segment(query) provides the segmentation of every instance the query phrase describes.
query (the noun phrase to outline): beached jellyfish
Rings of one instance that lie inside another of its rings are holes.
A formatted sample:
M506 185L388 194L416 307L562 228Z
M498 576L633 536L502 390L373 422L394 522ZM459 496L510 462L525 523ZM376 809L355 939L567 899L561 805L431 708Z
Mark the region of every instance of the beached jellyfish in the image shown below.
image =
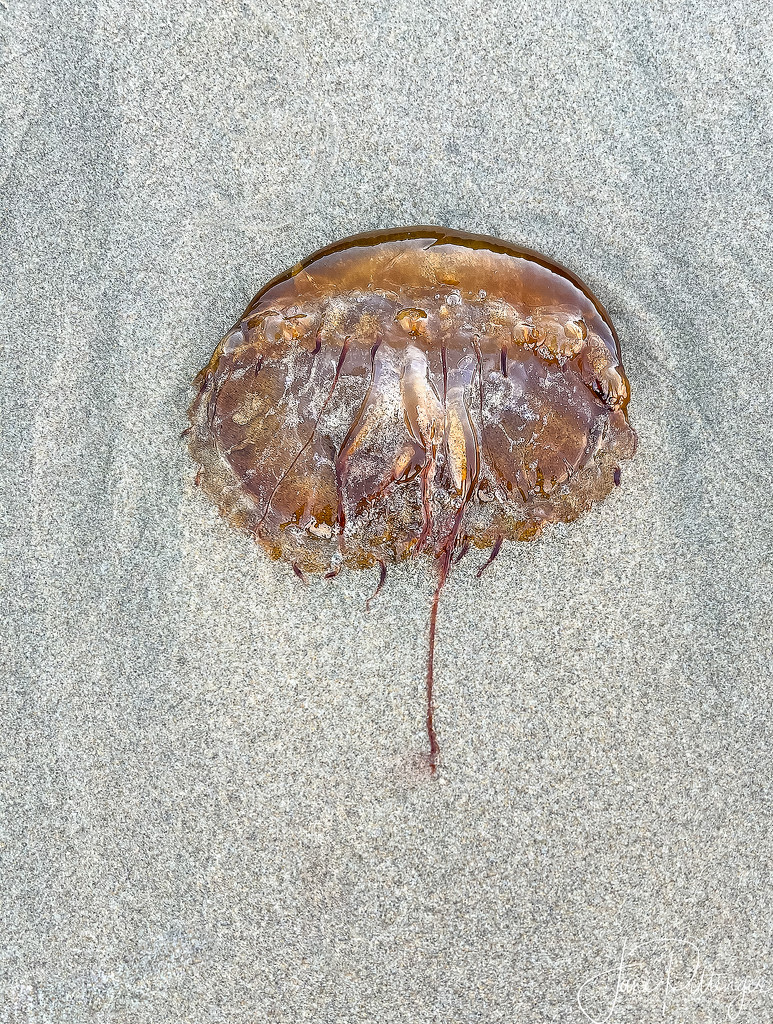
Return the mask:
M273 557L285 560L299 576L320 571L333 576L342 568L378 567L382 585L388 564L425 554L437 562L438 579L430 615L426 718L432 770L439 761L433 699L433 659L438 600L452 563L473 548L491 549L485 569L506 540L533 540L551 522L571 522L620 483L620 462L633 456L637 439L626 418L629 390L615 330L602 306L574 274L539 254L492 238L431 227L415 227L353 236L322 249L267 284L217 346L207 366L198 374L187 434L200 485L233 524L250 532Z

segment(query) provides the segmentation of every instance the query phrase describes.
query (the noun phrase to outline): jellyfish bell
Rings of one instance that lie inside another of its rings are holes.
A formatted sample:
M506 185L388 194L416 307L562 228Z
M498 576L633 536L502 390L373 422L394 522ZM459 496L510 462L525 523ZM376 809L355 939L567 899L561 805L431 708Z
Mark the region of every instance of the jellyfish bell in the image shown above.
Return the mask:
M620 462L633 457L637 439L627 420L629 389L614 328L601 304L574 274L538 253L491 238L431 226L355 235L316 252L261 289L197 377L187 437L200 485L231 523L250 532L272 557L286 561L301 578L318 571L334 577L341 568L379 567L382 587L387 565L424 555L435 559L439 575L431 609L427 685L427 730L433 771L440 753L433 718L434 646L439 596L454 561L474 547L490 550L487 567L507 540L533 540L552 522L570 523L620 484Z

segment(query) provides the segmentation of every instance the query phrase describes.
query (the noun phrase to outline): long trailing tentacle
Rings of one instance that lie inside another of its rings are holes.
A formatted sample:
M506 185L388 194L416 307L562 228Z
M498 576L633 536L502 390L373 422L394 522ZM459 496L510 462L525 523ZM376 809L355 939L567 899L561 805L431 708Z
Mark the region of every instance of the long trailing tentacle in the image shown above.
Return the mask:
M438 558L438 568L439 574L431 608L426 686L427 705L426 724L430 748L429 762L432 773L436 773L440 750L434 723L434 661L437 618L440 596L448 576L457 542L462 532L464 516L477 484L480 468L480 445L474 423L465 402L463 422L468 451L473 455L472 471L469 475L461 501L451 527L444 540ZM447 405L448 388L446 355L443 347L444 395L444 405ZM478 365L482 404L482 362L479 358ZM467 541L460 558L465 554L470 545Z
M429 642L426 683L426 725L430 748L429 762L431 771L434 775L437 769L440 750L434 723L434 698L433 694L434 680L434 659L437 618L440 595L447 578L451 561L452 547L448 546L443 553L439 560L439 575L433 599L430 617Z

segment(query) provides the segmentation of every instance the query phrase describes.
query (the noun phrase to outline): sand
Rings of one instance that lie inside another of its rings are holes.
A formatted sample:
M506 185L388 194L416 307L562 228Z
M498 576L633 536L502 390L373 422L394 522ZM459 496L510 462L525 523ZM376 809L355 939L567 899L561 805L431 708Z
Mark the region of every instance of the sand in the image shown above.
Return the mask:
M107 0L91 5L25 0L0 5L0 338L3 344L2 429L3 627L0 1020L12 1022L331 1022L670 1022L769 1021L773 1015L771 746L771 478L767 413L773 376L770 191L773 36L765 3L517 5L304 3ZM581 274L609 309L621 337L640 449L611 498L571 528L554 528L535 545L507 545L482 582L474 578L480 554L459 565L443 595L438 623L437 722L445 762L435 781L422 774L424 669L433 568L424 562L395 568L369 614L364 606L377 574L353 572L306 586L223 523L196 488L181 434L193 376L260 284L322 244L359 230L430 222L497 235L541 250Z

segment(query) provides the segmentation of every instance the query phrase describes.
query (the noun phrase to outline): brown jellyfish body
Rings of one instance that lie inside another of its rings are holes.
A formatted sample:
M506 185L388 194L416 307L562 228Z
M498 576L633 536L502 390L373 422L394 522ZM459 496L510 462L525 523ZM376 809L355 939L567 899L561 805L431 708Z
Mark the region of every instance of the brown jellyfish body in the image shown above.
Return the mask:
M432 770L437 765L438 745L433 718L433 657L438 600L450 566L472 546L491 549L487 566L506 540L534 540L550 522L571 522L620 483L620 462L634 454L637 439L625 416L629 393L616 334L607 313L584 284L569 271L537 253L491 238L431 226L359 234L324 248L265 285L224 338L194 382L199 391L190 409L189 447L199 467L197 480L232 524L249 531L272 556L290 563L297 575L379 565L382 586L387 565L425 553L437 560L439 575L431 612L427 684L427 726Z

